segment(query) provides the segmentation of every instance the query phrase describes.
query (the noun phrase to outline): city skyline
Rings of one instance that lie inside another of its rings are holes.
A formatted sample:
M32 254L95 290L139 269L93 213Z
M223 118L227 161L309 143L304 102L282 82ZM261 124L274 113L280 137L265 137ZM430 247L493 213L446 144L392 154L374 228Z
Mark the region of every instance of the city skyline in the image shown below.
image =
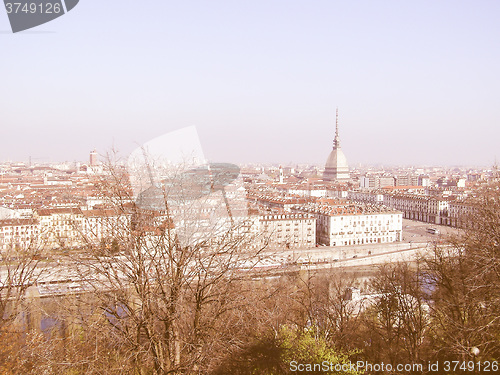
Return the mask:
M376 4L368 2L350 3L319 1L312 4L276 1L232 4L227 2L154 3L146 0L140 4L111 2L104 4L87 0L66 16L31 31L11 35L6 12L0 12L0 43L4 57L0 62L3 80L0 108L3 139L0 160L28 161L29 157L55 160L86 160L89 151L95 148L102 153L116 147L125 157L140 144L173 130L192 125L197 127L207 158L214 161L323 165L330 151L335 131L335 107L339 107L340 134L342 146L350 165L439 165L492 166L497 155L495 140L500 136L498 100L499 26L496 20L500 5L494 1L403 4L393 1Z
M380 171L388 168L388 170L401 168L406 169L441 169L445 170L457 168L468 170L480 169L485 170L492 170L496 165L498 169L498 160L494 159L492 163L480 165L466 164L439 164L435 163L423 164L416 164L406 163L408 164L386 163L350 163L349 168L350 171L372 169ZM9 165L42 166L73 165L77 163L80 165L91 165L88 155L96 150L92 150L85 156L71 160L67 158L58 159L54 158L40 157L36 155L31 155L23 159L6 159L0 160L0 164ZM250 160L235 164L242 167L246 166L251 167L261 167L278 169L280 166L285 167L315 167L320 170L324 170L325 165L324 161L316 163L299 162L287 162L276 160L259 162ZM106 154L98 154L99 164L106 163ZM126 155L120 154L120 160L116 162L118 165L125 164ZM106 150L112 153L112 149Z

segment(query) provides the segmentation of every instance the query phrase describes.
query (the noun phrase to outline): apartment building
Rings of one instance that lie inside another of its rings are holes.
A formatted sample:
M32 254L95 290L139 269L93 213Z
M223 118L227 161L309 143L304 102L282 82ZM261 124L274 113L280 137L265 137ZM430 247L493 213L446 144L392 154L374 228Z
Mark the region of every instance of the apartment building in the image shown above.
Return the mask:
M257 229L260 234L260 243L267 243L270 249L294 249L315 247L316 243L316 219L312 214L300 213L288 214L278 214L260 215L256 223Z
M328 246L340 246L381 243L387 243L400 241L402 237L402 213L384 206L370 205L345 204L340 205L316 204L309 204L311 205L296 206L294 210L297 211L310 213L316 217L316 223L317 243Z
M32 248L34 250L40 246L40 235L41 229L39 221L32 219L4 219L0 221L0 250L5 251L10 249L14 249L16 250Z

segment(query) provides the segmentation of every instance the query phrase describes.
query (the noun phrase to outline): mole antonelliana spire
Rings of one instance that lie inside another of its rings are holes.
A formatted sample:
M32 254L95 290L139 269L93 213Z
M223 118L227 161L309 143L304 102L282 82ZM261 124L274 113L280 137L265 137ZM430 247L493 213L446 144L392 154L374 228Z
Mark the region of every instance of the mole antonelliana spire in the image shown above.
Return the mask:
M339 130L339 119L338 106L336 112L336 130L335 137L333 143L333 149L329 155L325 167L325 171L323 177L323 181L345 181L350 179L349 170L347 160L344 154L341 149L340 143Z
M334 149L340 147L339 128L338 119L338 106L336 109L336 131L333 145Z

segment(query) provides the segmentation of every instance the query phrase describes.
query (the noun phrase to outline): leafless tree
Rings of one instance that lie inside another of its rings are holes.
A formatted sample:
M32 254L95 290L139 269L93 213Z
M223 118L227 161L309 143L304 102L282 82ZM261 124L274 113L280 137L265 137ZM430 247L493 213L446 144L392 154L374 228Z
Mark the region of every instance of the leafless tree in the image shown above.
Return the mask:
M360 323L359 310L361 301L353 299L352 290L358 290L359 286L353 274L349 274L343 270L338 271L324 278L322 283L319 286L320 307L319 311L323 319L323 324L326 336L336 347L348 350L353 349L354 339L357 332L357 327Z
M223 192L211 190L211 186L200 186L205 180L198 184L177 175L172 183L152 184L137 197L133 196L126 170L110 164L106 175L96 183L96 187L107 200L107 210L114 214L103 217L100 223L112 229L115 252L103 253L98 234L81 231L88 248L87 254L76 260L78 273L87 287L96 297L106 319L103 329L118 344L128 350L128 361L141 373L152 367L155 374L197 373L214 359L212 349L218 345L217 341L227 339L222 332L225 328L223 323L228 312L244 303L245 286L243 280L248 279L257 254L263 249L254 245L256 237L252 233L252 222L245 218L237 219L229 209ZM228 212L225 219L220 210Z
M426 347L425 340L430 323L429 310L422 285L422 274L418 263L416 267L407 263L399 263L395 264L388 264L381 267L371 283L371 294L366 297L363 317L365 333L369 338L369 345L365 347L367 354L375 360L384 361L394 364L399 363L404 359L409 362L418 363L422 359Z
M0 364L9 367L11 362L16 356L22 336L21 332L29 327L26 326L30 323L25 320L29 317L27 306L30 302L29 291L36 283L40 276L44 268L40 264L40 257L41 255L40 244L34 235L31 239L21 244L14 237L11 243L7 245L1 253L0 268L0 339L3 344L0 349Z
M440 356L457 358L462 360L475 359L497 358L500 354L499 336L500 330L500 194L497 186L488 186L475 200L474 208L462 221L468 223L464 232L449 241L449 246L435 248L434 257L427 261L430 275L435 288L432 307L434 342ZM478 353L473 353L472 348L480 349Z

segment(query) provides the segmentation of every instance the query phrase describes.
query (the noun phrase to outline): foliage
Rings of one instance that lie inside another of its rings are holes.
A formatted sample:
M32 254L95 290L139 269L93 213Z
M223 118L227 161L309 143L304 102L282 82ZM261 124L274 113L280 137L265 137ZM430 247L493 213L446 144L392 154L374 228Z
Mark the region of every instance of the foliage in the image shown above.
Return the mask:
M304 330L285 325L280 328L278 335L268 334L258 339L239 353L236 353L216 370L213 374L222 374L229 373L237 375L277 375L294 373L299 365L303 365L308 374L349 374L354 375L360 373L350 368L349 356L355 353L344 353L331 348L318 329L314 327ZM340 366L345 365L346 371L335 371L335 365Z

